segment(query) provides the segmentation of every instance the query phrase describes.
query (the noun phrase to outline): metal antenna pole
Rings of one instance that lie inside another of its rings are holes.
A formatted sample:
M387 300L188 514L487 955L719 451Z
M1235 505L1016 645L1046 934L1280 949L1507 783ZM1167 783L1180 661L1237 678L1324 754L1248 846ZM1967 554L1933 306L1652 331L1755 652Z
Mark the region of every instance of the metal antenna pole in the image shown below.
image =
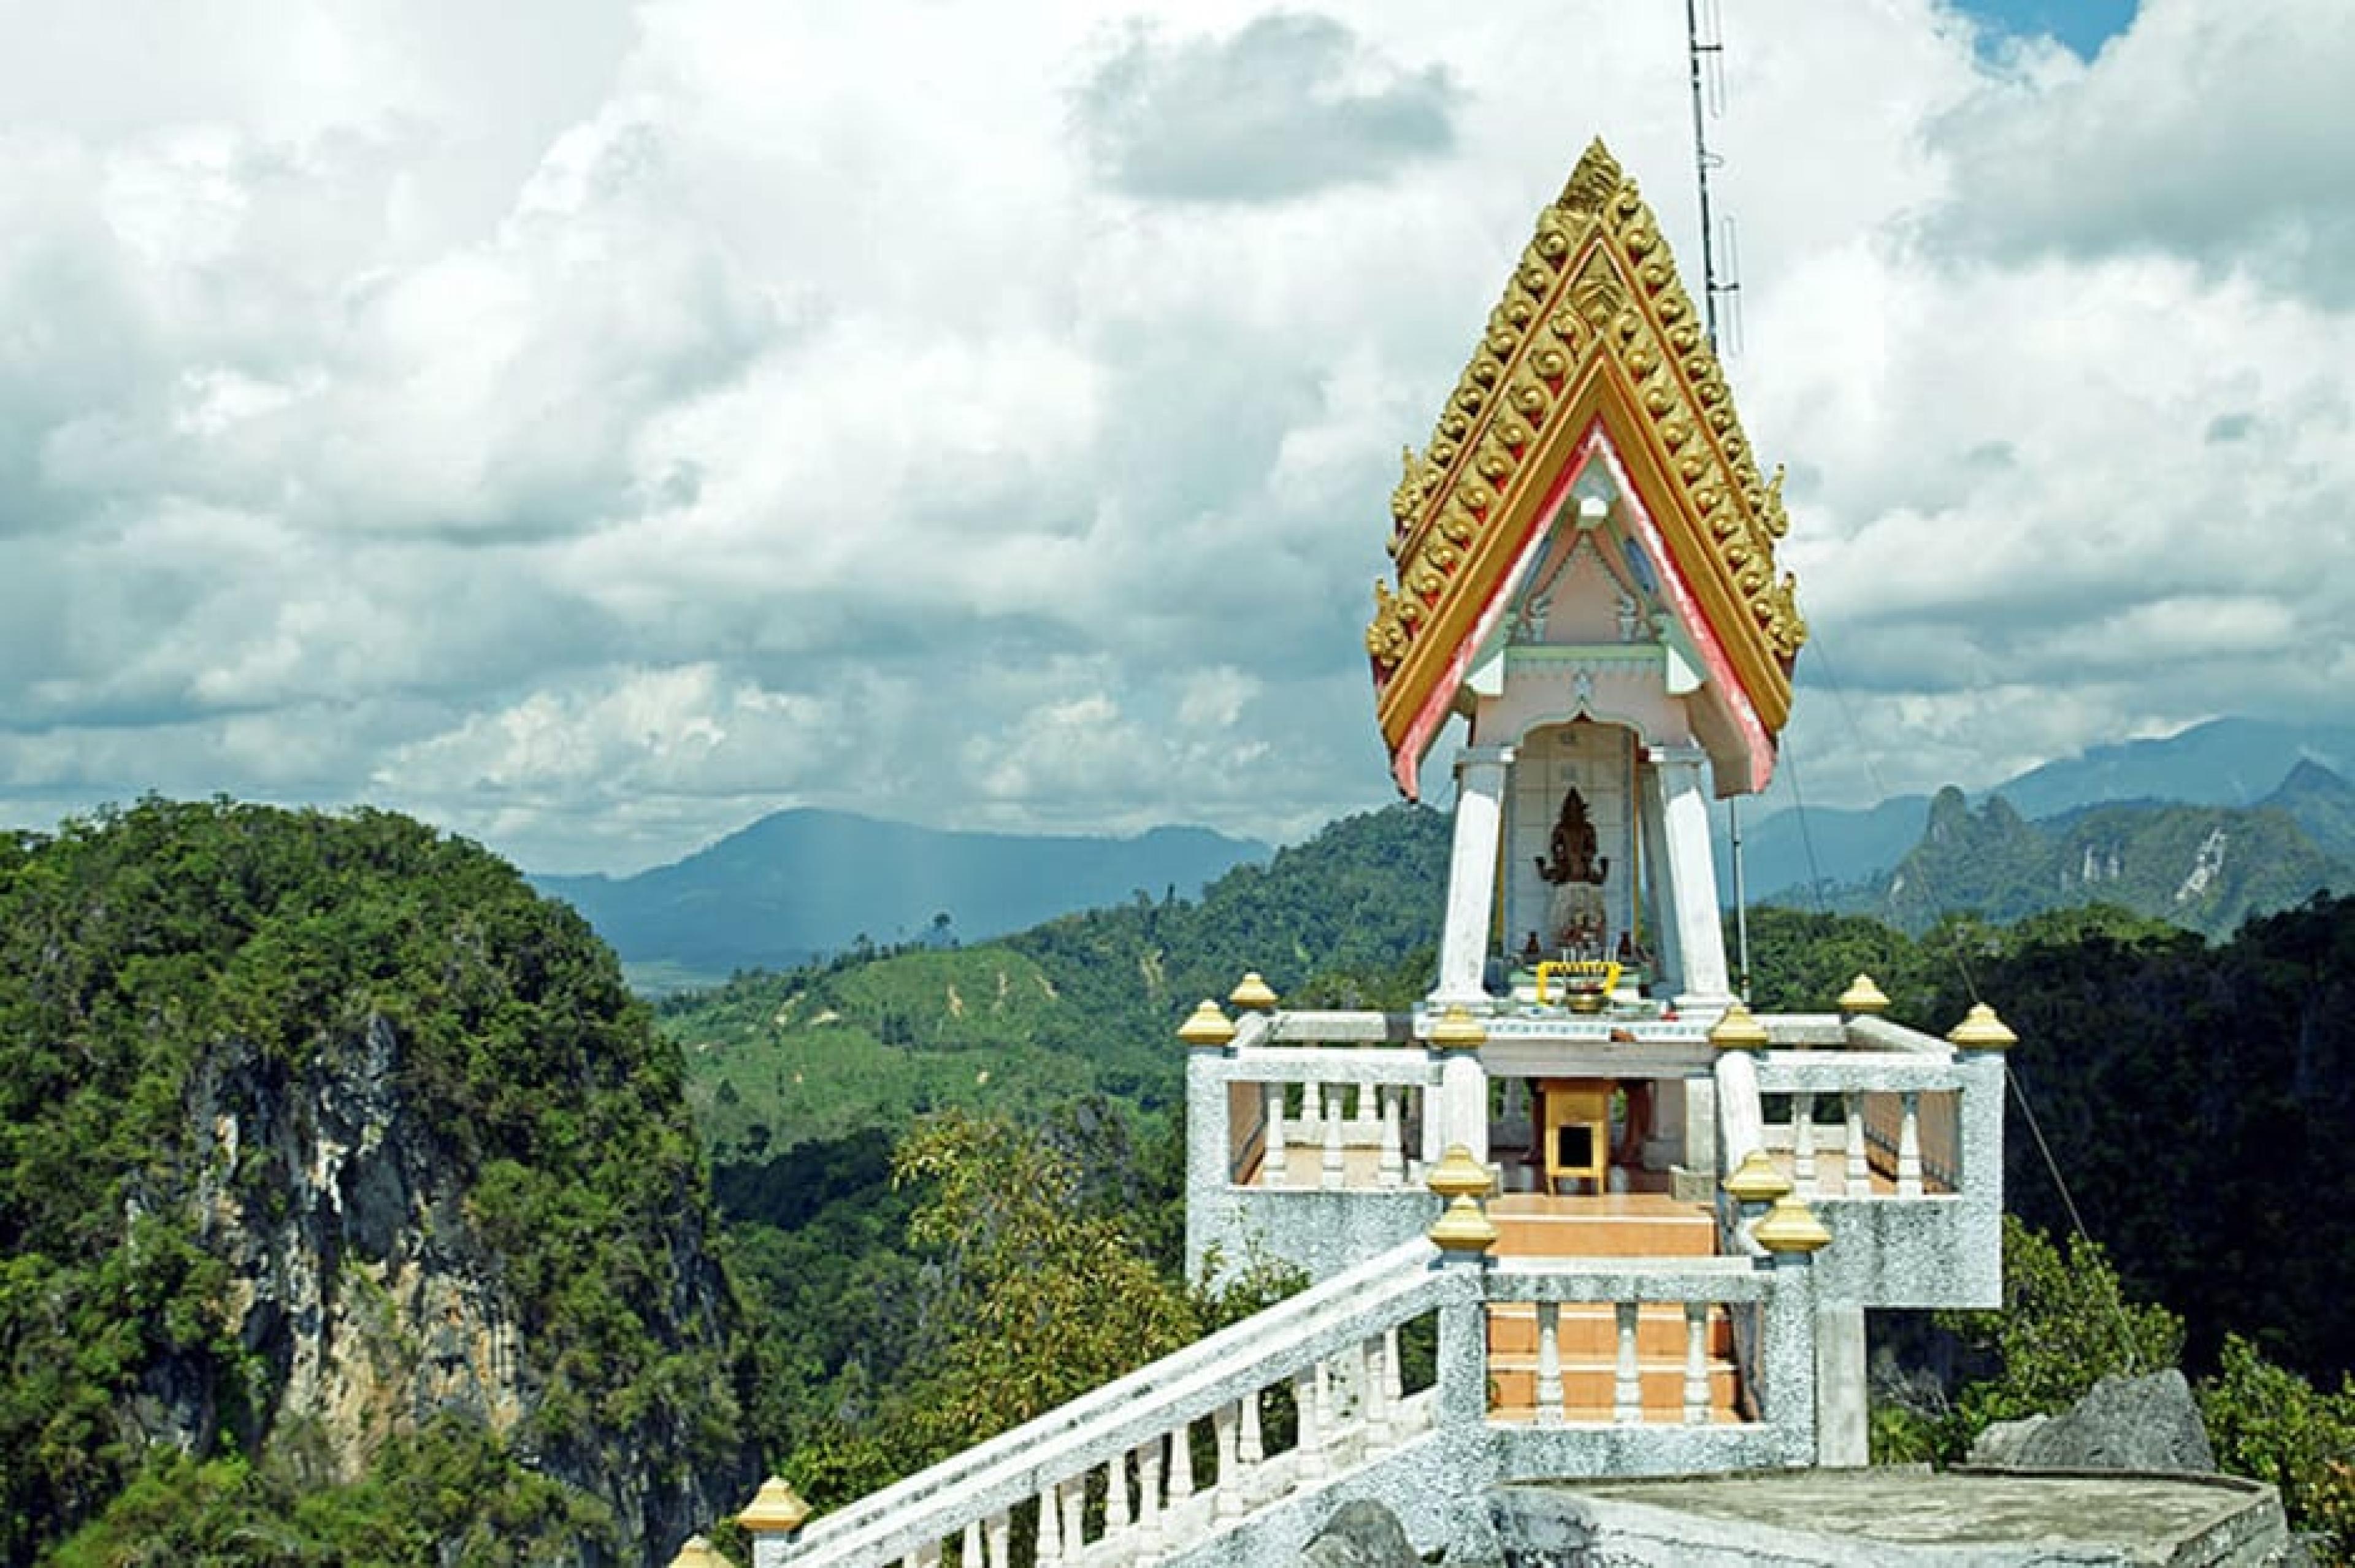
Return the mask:
M1698 0L1686 0L1689 66L1702 259L1705 329L1711 352L1718 352L1720 342L1718 305L1722 287L1717 274L1715 226L1710 204L1710 174L1722 163L1709 150L1706 131L1705 61L1722 55L1721 33L1704 43L1701 37ZM1738 795L1726 797L1736 932L1736 993L1746 1002L1751 996L1752 979L1743 848Z
M1719 345L1718 300L1720 290L1715 266L1715 246L1710 189L1710 171L1721 163L1708 149L1705 126L1704 58L1722 55L1722 38L1704 44L1701 39L1697 0L1686 0L1688 28L1689 81L1694 138L1703 268L1705 328L1712 353Z

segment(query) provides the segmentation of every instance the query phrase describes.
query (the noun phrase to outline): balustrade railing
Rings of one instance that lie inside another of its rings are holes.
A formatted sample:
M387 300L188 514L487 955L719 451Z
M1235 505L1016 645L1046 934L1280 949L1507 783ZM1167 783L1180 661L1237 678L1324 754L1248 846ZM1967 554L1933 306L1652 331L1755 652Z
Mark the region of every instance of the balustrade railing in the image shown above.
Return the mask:
M1428 1097L1436 1088L1436 1072L1425 1051L1372 1046L1302 1047L1264 1046L1240 1051L1220 1065L1225 1088L1228 1136L1227 1180L1235 1186L1274 1189L1396 1190L1419 1181Z
M1806 1199L1913 1199L1958 1193L1966 1174L1961 1109L1966 1074L1950 1051L1770 1051L1755 1066L1757 1091L1762 1103L1762 1144L1771 1151L1786 1154L1794 1186Z
M759 1568L935 1563L953 1543L963 1565L1149 1563L1288 1495L1415 1437L1433 1425L1433 1392L1402 1380L1399 1334L1411 1323L1477 1291L1476 1275L1431 1267L1434 1248L1418 1239L1159 1361L808 1526L794 1543L759 1541Z
M1534 1370L1529 1399L1509 1403L1535 1426L1707 1425L1756 1419L1738 1405L1736 1384L1745 1370L1736 1365L1744 1347L1758 1344L1757 1317L1773 1292L1774 1278L1749 1255L1650 1260L1640 1265L1582 1261L1515 1262L1492 1267L1487 1277L1492 1360L1488 1373L1491 1390L1510 1393L1506 1381ZM1493 1350L1534 1319L1534 1360L1518 1356L1502 1365ZM1582 1317L1566 1322L1565 1307ZM1564 1344L1573 1331L1580 1342Z
M1789 1365L1804 1366L1808 1297L1782 1294L1806 1279L1746 1257L1442 1264L1430 1243L1417 1240L805 1528L794 1541L759 1540L757 1568L875 1568L890 1563L935 1568L953 1552L962 1568L1157 1563L1371 1464L1427 1467L1442 1450L1422 1448L1455 1422L1478 1440L1446 1451L1476 1473L1425 1480L1461 1495L1508 1475L1536 1473L1561 1464L1559 1445L1582 1430L1609 1430L1622 1473L1668 1473L1729 1463L1805 1463L1812 1446L1812 1391L1794 1381L1744 1419L1728 1419L1713 1331L1724 1318L1748 1319L1752 1343L1783 1343ZM1611 1313L1615 1337L1608 1410L1585 1409L1565 1396L1561 1327L1565 1314L1600 1306ZM1502 1368L1488 1348L1488 1314L1533 1311L1540 1326L1537 1408L1511 1416L1491 1408ZM1646 1398L1645 1330L1667 1315L1683 1326L1675 1399ZM1410 1371L1406 1349L1420 1340L1433 1356L1427 1380ZM1769 1387L1761 1366L1743 1372Z

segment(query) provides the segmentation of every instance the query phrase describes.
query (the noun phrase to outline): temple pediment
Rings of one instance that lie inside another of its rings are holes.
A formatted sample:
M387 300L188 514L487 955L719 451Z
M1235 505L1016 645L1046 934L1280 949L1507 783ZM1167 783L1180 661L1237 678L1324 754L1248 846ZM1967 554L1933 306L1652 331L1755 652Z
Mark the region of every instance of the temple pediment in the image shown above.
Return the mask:
M1762 475L1737 418L1724 375L1648 207L1599 140L1589 147L1559 198L1546 209L1424 451L1409 453L1392 506L1395 583L1380 582L1367 641L1376 684L1378 719L1400 787L1413 795L1416 768L1482 656L1495 643L1550 533L1575 525L1581 495L1608 494L1620 534L1638 544L1648 592L1668 613L1659 641L1710 693L1747 759L1737 787L1762 788L1791 701L1790 667L1806 635L1790 576L1775 577L1773 545L1787 528L1776 481Z

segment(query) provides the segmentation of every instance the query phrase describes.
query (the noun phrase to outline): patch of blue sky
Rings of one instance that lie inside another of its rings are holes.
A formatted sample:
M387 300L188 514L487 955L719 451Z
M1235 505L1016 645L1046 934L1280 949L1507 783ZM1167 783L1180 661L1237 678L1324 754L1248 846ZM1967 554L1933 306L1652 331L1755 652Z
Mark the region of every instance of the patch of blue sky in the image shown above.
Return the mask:
M2083 59L2091 60L2108 39L2125 31L2134 19L2139 0L1953 0L1955 8L1982 24L1982 48L1993 48L2008 37L2027 37L2049 35Z

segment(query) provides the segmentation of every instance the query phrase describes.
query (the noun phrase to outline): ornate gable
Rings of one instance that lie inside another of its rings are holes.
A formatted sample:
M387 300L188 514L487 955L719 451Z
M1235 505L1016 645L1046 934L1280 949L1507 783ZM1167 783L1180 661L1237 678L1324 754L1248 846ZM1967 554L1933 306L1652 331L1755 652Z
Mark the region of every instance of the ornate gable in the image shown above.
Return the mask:
M1676 572L1761 731L1770 741L1789 715L1791 665L1806 634L1790 575L1775 580L1773 546L1788 526L1775 480L1764 479L1735 414L1725 378L1649 208L1599 139L1588 147L1559 198L1546 210L1423 453L1409 453L1392 504L1396 584L1376 582L1377 610L1367 634L1380 727L1401 787L1413 794L1415 769L1455 696L1466 658L1533 533L1549 523L1603 436L1657 528Z

